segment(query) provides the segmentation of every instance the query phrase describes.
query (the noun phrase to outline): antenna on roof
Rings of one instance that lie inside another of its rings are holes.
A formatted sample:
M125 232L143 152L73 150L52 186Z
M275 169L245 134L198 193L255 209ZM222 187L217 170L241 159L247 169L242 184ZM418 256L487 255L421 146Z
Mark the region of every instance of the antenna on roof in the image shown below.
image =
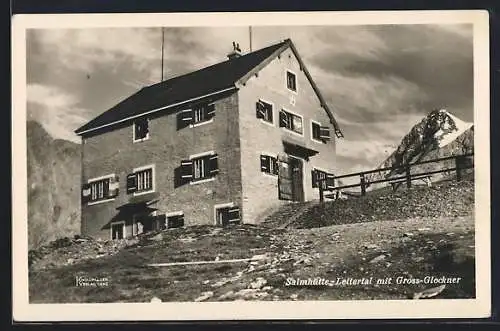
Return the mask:
M164 77L164 27L162 27L161 30L161 81L163 81Z
M252 28L253 27L249 26L249 51L252 52Z

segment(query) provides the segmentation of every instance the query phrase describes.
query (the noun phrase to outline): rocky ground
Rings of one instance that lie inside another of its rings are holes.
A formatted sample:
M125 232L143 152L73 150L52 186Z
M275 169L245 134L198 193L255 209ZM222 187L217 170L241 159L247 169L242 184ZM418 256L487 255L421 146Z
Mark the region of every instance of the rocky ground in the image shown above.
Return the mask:
M474 263L474 231L473 204L465 193L460 201L454 191L458 186L450 184L439 197L428 191L432 199L451 199L449 204L426 199L427 208L442 208L441 213L417 215L403 212L404 218L367 221L358 217L361 212L352 206L349 210L353 218L338 218L337 208L327 214L328 226L304 228L241 225L224 228L197 226L170 230L144 235L133 240L113 242L100 242L85 238L62 239L30 254L30 302L35 303L91 302L209 301L258 300L330 300L422 298L429 297L470 298L475 296ZM104 285L86 287L76 286L76 277L107 279ZM387 208L402 208L390 199L379 199L382 195L375 200ZM441 277L460 279L455 283L441 284ZM306 204L301 207L308 212L316 208L316 204ZM205 264L181 265L193 261L210 261ZM178 263L166 266L149 266L156 263ZM352 204L363 210L356 199ZM300 284L306 280L314 284ZM455 214L449 210L459 210Z

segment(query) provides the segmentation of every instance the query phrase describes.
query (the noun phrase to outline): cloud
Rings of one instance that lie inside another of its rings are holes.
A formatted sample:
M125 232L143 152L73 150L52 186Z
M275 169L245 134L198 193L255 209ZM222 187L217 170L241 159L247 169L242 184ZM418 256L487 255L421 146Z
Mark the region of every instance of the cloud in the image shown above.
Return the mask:
M53 86L46 86L38 84L30 84L27 88L27 100L28 118L32 120L36 120L41 123L44 127L53 137L60 138L80 143L80 139L72 132L68 130L68 127L75 127L85 123L88 110L79 107L77 98L73 95Z
M434 108L444 107L463 120L472 122L473 114L472 29L470 25L371 25L367 26L255 26L252 30L252 45L255 50L288 38L292 39L322 93L333 111L346 137L338 143L339 167L345 170L367 168L378 165L390 147L395 147L414 124ZM161 76L161 28L101 28L97 29L63 29L30 30L27 37L28 93L28 108L31 116L40 120L55 137L74 140L73 130L145 86L159 81ZM164 74L167 79L225 60L233 41L237 41L244 52L249 50L249 27L198 27L182 28L164 28Z

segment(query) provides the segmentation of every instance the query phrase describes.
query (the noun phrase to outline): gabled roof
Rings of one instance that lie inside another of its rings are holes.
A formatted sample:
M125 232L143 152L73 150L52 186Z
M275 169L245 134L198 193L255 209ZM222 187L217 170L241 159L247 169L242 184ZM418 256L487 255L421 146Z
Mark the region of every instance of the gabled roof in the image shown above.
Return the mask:
M231 90L236 89L245 83L250 77L261 69L285 50L290 47L299 61L301 67L319 98L322 106L328 114L337 134L342 137L340 129L332 114L307 70L291 40L287 39L282 42L220 63L143 88L137 92L90 121L75 131L79 135L125 121L201 98Z

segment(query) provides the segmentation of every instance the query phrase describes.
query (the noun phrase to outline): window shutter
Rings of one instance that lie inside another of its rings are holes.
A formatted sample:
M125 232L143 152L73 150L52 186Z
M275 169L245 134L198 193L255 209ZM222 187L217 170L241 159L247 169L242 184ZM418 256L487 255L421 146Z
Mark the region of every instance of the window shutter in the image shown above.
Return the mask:
M335 176L332 174L327 174L326 179L326 185L327 189L333 189L335 186Z
M81 193L82 203L84 204L89 202L90 201L91 193L91 189L90 184L85 183L82 187L82 195Z
M137 189L137 178L135 173L131 174L128 174L127 177L127 194L129 194L134 193Z
M118 196L119 192L119 178L116 174L114 177L110 178L108 192L108 197L111 198Z
M272 157L270 158L272 163L273 163L273 173L274 175L278 175L279 169L278 162L277 158Z
M312 184L312 188L316 188L318 187L317 178L317 174L316 170L312 170L311 172Z
M256 104L256 117L260 119L265 119L265 109L263 104L261 103L263 102L258 101Z
M193 161L189 160L185 160L181 161L181 177L183 181L191 181L193 177Z
M206 119L209 120L215 116L215 104L210 104L205 107L206 113Z
M177 126L178 130L187 127L191 124L192 124L193 118L193 113L192 109L186 109L177 113Z
M286 114L282 111L280 111L279 116L279 126L282 127L288 127L288 118Z
M228 209L227 214L228 212L227 218L227 222L230 223L239 223L240 221L240 208L238 207L232 207Z
M210 175L215 175L219 172L218 161L218 155L216 154L209 156L209 171Z
M265 155L262 155L260 156L261 172L269 172L269 166L268 159L269 157Z
M330 131L328 127L325 127L321 126L320 129L320 139L323 140L330 140Z

